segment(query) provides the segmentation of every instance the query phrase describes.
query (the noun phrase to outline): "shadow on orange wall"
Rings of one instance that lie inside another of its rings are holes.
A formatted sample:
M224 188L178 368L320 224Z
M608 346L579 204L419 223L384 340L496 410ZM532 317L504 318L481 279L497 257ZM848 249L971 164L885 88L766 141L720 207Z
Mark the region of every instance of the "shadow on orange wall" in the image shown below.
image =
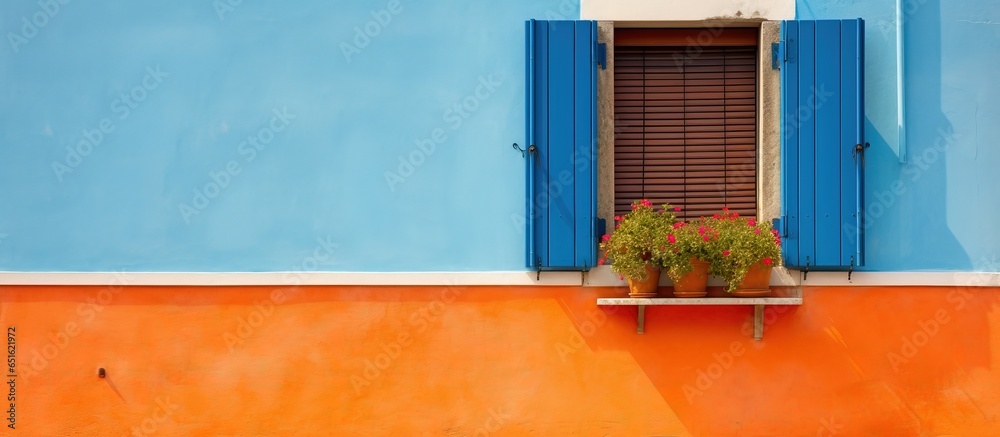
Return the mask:
M598 350L621 350L630 353L690 431L697 435L851 435L923 435L929 432L950 433L962 429L990 434L1000 429L994 422L1000 412L1000 397L994 393L1000 386L1000 376L992 370L993 344L998 327L995 314L996 290L965 288L851 288L806 288L802 307L769 306L765 311L765 333L762 342L752 339L752 306L710 307L674 306L646 307L645 335L635 334L637 312L634 307L592 307L595 298L621 295L621 290L601 289L560 298L561 306L589 347Z

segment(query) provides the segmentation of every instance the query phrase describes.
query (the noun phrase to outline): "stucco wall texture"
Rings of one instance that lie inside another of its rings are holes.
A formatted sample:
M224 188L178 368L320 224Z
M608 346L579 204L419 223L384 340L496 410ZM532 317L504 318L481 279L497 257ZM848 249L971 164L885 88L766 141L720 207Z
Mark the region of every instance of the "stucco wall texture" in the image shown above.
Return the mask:
M752 340L749 307L649 307L646 314L646 334L636 335L634 307L596 307L595 298L622 294L615 288L443 287L118 287L24 287L0 288L0 324L16 329L16 435L404 435L425 436L506 435L715 436L950 435L983 436L1000 434L1000 316L996 309L1000 290L972 288L806 288L801 307L768 307L763 341Z

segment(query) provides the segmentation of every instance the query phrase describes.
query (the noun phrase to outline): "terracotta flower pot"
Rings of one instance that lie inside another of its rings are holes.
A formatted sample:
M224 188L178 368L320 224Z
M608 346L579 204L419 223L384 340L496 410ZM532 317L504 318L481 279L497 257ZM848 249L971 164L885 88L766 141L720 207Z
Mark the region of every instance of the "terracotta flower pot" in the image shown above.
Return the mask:
M759 262L752 266L744 277L739 286L733 291L733 295L739 297L761 297L771 295L770 280L772 267Z
M629 297L634 298L649 298L656 297L657 295L658 284L660 275L660 269L647 263L645 267L646 274L646 278L641 280L628 279L629 288L630 290Z
M681 298L692 298L703 297L707 295L707 287L709 263L692 257L691 262L693 270L674 281L674 296Z

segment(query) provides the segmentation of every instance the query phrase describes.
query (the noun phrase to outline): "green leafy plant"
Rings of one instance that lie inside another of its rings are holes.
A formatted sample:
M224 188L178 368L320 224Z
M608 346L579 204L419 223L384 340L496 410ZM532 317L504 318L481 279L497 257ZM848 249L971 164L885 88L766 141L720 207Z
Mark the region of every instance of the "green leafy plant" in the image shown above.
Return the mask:
M605 257L597 263L602 266L605 262L611 261L611 269L623 279L641 280L646 278L645 266L652 261L653 252L667 244L668 234L677 217L669 205L663 205L662 209L655 210L649 200L633 201L632 211L623 216L615 216L615 230L609 235L603 235L600 247L605 253Z
M731 292L736 289L751 267L759 262L767 266L781 264L780 237L776 231L771 229L771 222L758 222L753 218L740 217L738 213L731 213L725 207L722 213L703 220L703 225L714 233L705 261L711 262L710 273L726 281L728 285L727 291Z
M655 263L665 270L669 277L676 282L683 276L693 270L692 258L708 262L713 244L713 239L716 238L715 231L709 228L700 219L686 222L678 221L673 224L667 235L667 243L653 251L653 258Z

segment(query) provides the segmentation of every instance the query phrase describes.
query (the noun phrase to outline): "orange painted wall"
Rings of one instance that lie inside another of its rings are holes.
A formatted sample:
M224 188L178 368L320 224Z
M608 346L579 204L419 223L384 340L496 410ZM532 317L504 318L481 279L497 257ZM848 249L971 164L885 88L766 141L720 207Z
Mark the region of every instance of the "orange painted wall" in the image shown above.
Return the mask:
M709 436L1000 435L1000 314L995 310L1000 290L976 288L807 288L802 307L772 307L767 311L764 341L751 340L749 307L657 307L647 309L646 335L635 334L635 308L597 308L594 298L619 294L617 289L517 287L318 287L274 289L267 287L22 287L0 288L1 326L17 328L17 435L250 435L273 434L330 435L515 435ZM105 380L96 375L100 366L108 370Z

